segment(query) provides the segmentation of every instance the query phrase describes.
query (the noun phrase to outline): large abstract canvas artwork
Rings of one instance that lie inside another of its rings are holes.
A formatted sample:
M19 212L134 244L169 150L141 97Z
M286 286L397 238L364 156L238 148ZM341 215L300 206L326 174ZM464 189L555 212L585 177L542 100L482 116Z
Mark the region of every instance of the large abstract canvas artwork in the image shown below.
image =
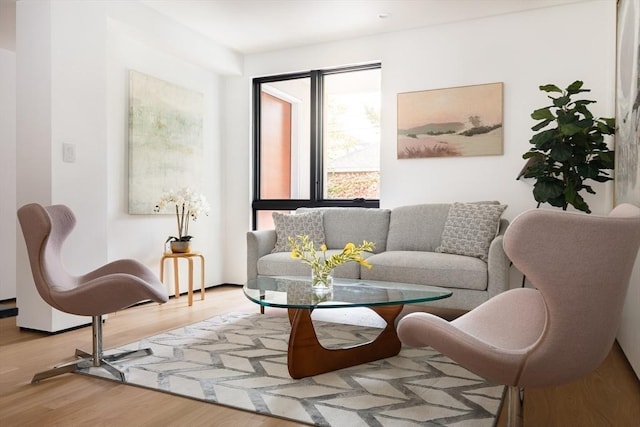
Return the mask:
M188 187L195 189L201 188L203 181L203 94L136 71L130 70L129 78L129 214L151 214L163 192Z
M618 24L617 83L615 156L615 194L616 204L625 202L640 205L640 1L624 0L619 3Z
M497 155L503 154L503 83L498 83L402 93L397 95L397 159L437 157Z

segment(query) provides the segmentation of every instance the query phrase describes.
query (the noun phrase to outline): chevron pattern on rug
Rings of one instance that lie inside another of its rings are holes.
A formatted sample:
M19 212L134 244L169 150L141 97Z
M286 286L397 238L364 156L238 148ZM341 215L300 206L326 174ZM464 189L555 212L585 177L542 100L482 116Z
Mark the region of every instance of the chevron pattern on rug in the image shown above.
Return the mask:
M114 351L152 347L154 355L122 362L115 366L125 371L128 383L222 405L319 426L479 426L494 426L505 388L490 383L463 368L433 349L403 347L398 356L295 381L289 376L287 366L287 349L290 327L287 317L242 313L231 313L148 338ZM352 345L372 338L378 332L375 328L326 322L314 322L318 336L325 347ZM91 368L81 373L107 377L99 368Z

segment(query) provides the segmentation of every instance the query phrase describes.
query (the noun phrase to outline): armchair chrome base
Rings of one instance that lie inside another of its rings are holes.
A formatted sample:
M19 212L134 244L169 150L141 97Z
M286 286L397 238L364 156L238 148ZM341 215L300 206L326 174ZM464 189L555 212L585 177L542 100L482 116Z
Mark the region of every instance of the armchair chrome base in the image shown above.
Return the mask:
M92 355L76 348L75 356L81 359L56 366L52 369L35 374L31 383L36 383L42 380L63 374L75 372L75 371L92 367L101 367L111 374L114 378L121 382L125 382L125 377L124 372L120 371L109 362L130 358L146 356L154 353L150 348L114 354L104 355L99 359L97 364L94 363L94 359Z
M523 411L524 389L517 386L508 386L508 394L507 398L508 406L507 411L508 409L507 426L510 427L523 427Z
M33 384L45 379L67 373L71 373L81 369L93 367L101 367L111 374L114 378L121 382L125 382L125 377L124 373L113 366L110 362L131 358L145 356L153 354L153 351L149 348L104 355L102 351L102 316L93 316L92 326L93 332L93 353L91 354L76 348L75 355L78 360L59 365L49 370L35 374L31 382Z

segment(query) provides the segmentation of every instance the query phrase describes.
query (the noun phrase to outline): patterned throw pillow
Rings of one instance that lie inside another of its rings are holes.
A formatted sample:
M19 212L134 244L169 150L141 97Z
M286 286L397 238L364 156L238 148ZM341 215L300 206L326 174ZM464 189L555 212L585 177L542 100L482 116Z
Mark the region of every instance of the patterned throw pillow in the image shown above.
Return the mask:
M308 235L317 247L325 243L325 237L323 223L322 211L318 210L305 213L291 214L286 214L275 212L272 214L275 225L275 229L277 238L275 246L272 252L286 252L290 251L288 237L294 237L300 235Z
M489 246L498 232L501 215L507 206L499 204L461 203L452 203L443 229L441 245L436 248L436 252L462 255L481 258L485 263L488 259Z

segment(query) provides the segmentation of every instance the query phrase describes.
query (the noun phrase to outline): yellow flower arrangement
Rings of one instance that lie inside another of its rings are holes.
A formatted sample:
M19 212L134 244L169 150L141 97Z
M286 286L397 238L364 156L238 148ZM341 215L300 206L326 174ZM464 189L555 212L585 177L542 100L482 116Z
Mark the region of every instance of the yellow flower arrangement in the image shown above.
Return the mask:
M311 267L313 280L317 282L313 285L328 286L328 279L333 269L345 263L353 261L358 263L366 268L370 269L372 266L361 256L362 252L372 252L375 247L375 243L364 241L358 247L353 243L347 243L341 253L334 254L327 258L327 248L325 244L320 245L321 257L315 250L314 242L310 239L308 235L299 235L294 238L289 236L288 241L291 248L291 257L300 260Z

